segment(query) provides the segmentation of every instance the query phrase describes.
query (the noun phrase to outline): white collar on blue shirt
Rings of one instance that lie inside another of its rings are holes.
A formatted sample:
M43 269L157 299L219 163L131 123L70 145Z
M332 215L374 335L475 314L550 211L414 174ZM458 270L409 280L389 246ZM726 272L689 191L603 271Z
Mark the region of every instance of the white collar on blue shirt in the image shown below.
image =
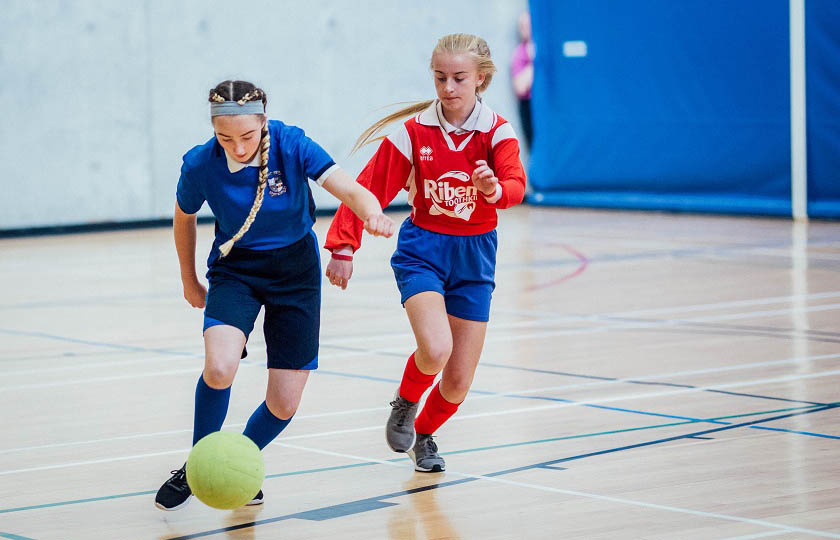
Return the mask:
M444 117L440 100L435 100L429 107L419 114L417 120L420 124L428 126L439 126L447 133L454 133L458 135L468 133L472 131L489 132L495 124L496 120L496 115L489 106L483 103L481 97L477 97L475 107L463 125L459 128L452 125Z
M260 153L258 150L251 162L245 163L241 163L237 161L224 150L228 168L231 173L235 173L247 167L260 167Z

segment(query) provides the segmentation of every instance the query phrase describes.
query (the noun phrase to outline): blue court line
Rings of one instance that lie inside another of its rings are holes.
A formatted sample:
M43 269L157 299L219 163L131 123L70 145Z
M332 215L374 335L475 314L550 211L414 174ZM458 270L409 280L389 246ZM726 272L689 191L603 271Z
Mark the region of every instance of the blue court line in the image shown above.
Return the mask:
M502 393L471 389L470 393L485 395L495 395L517 399L540 400L578 404L584 407L601 409L634 414L686 420L693 422L701 422L725 424L727 423L690 417L671 415L646 411L578 402L573 400L553 397ZM399 380L395 379L319 369L316 373L321 373L338 376L399 384ZM761 396L753 394L744 394L717 390L705 389L703 391L722 393L745 397L758 398L796 403L802 403L812 406L823 406L827 403L812 402L767 396ZM495 367L504 367L512 369L520 369L528 371L536 371L561 375L575 376L577 375L546 370L537 370L530 368L519 368L515 366L508 366L497 364L489 364ZM831 435L792 430L784 430L788 433L832 439L839 438ZM661 383L642 381L623 381L632 383L658 385ZM698 388L690 385L675 385L679 387ZM598 379L617 380L604 377L597 377ZM670 383L664 383L665 386L676 386ZM582 375L583 378L592 378L593 376Z
M797 339L806 340L810 342L823 343L840 343L840 339L820 336L789 334L752 330L752 331L733 329L728 329L723 325L719 328L709 327L708 329L694 328L697 325L686 323L678 323L672 326L661 326L636 328L632 329L641 332L664 332L703 335L728 336L753 336L765 338L771 338L782 339L790 341Z
M663 424L659 424L580 434L525 441L443 452L442 455L453 455L540 444L569 440L594 437L669 427L702 422L716 422L724 419L763 415L784 412L815 409L815 405L748 413L710 418L699 420L689 420ZM0 514L56 507L140 496L153 495L157 491L142 491L115 495L82 499L5 509L0 509ZM308 474L313 474L376 465L380 462L361 462L349 464L266 475L266 479L270 479ZM402 457L385 460L391 462L410 461L407 457Z
M630 384L660 386L699 389L705 392L722 393L742 397L748 397L760 399L774 400L815 405L825 405L825 403L784 398L755 394L735 392L705 388L701 388L693 385L671 383L656 381L648 381L632 379L621 379L613 377L605 377L579 374L575 373L532 368L488 362L480 362L478 365L498 368L563 376L575 378L590 379L609 381L618 381Z
M463 478L457 480L371 497L297 513L285 515L177 537L169 540L184 540L209 536L292 519L301 519L313 521L320 521L349 516L396 505L398 503L384 502L387 500L420 492L473 482L482 478ZM539 469L564 470L556 464L573 460L682 439L700 437L709 433L749 426L765 422L818 412L837 407L840 403L810 408L808 410L709 430L632 445L555 460L548 461L486 474L482 476L493 478L527 470Z
M136 352L142 352L172 355L193 356L203 356L203 353L199 355L192 353L181 351L175 351L164 349L154 349L142 347L117 344L72 338L40 332L19 331L0 328L0 333L4 333L10 335L42 338L78 344L89 345L99 347Z
M17 535L10 533L0 532L0 538L4 538L12 540L34 540L34 539Z

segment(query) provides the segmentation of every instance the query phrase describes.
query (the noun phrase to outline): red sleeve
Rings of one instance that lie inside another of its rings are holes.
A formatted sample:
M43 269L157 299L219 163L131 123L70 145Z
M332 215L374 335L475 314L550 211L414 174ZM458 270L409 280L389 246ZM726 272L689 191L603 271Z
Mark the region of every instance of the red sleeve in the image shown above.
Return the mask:
M519 142L514 138L509 138L498 142L492 150L496 176L502 189L501 198L492 205L500 209L508 208L522 202L524 197L526 182L526 175L520 159Z
M357 178L357 182L374 194L384 210L405 186L412 168L412 164L392 142L386 138ZM363 222L345 204L341 204L334 217L328 232L324 248L331 251L347 246L351 247L354 252L360 248L363 228Z

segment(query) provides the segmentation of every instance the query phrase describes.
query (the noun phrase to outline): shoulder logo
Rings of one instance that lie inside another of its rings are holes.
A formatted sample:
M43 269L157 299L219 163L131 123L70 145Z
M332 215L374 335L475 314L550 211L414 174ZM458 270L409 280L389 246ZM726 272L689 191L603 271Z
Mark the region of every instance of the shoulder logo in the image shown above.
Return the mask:
M427 146L422 146L419 151L420 155L420 161L432 161L433 159L432 153L433 151L431 147Z

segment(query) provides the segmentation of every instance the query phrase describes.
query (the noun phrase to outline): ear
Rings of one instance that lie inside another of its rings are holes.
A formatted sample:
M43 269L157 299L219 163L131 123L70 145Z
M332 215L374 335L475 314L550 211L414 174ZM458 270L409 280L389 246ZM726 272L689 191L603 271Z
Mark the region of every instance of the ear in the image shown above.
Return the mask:
M476 79L477 83L476 90L477 92L479 87L484 84L486 78L486 74L482 72L479 72Z

